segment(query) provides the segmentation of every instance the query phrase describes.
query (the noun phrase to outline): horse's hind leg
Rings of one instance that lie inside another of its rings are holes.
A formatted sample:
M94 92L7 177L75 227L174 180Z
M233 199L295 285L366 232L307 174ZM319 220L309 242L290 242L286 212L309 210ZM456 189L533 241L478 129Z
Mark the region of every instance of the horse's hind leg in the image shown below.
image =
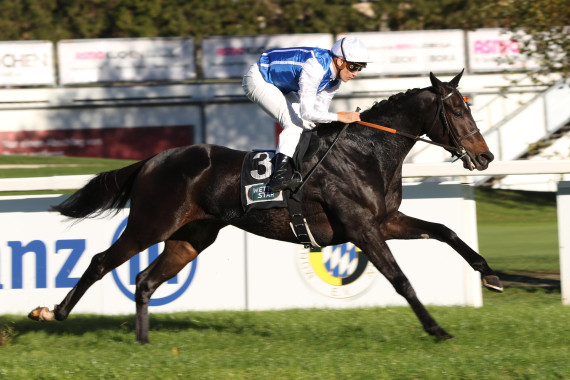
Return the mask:
M458 237L456 233L444 225L430 222L411 217L399 212L398 212L382 224L381 230L384 236L387 240L394 239L419 239L432 238L440 241L446 243L462 256L473 269L481 273L483 285L489 289L498 292L503 292L503 287L499 278L495 272L491 269L485 259L466 244L463 240Z
M220 229L224 225L215 221L198 221L187 224L170 238L178 240L167 240L163 251L151 264L151 265L137 275L135 299L136 301L136 339L141 343L149 343L148 335L149 329L148 307L151 296L161 284L174 276L188 264L198 256L201 251L202 251L214 242Z
M163 252L155 259L151 265L137 275L136 282L136 292L135 296L136 306L136 337L138 342L145 343L149 342L148 335L149 325L148 308L148 304L152 295L159 286L165 281L173 277L189 263L198 256L198 252L188 242L180 241L167 241Z
M47 307L39 307L30 312L28 317L34 320L43 321L48 321L55 320L62 321L66 319L71 311L87 290L92 285L110 271L119 266L136 254L154 244L155 242L144 243L136 239L132 238L129 232L129 226L127 226L124 232L114 244L105 251L97 254L93 257L90 264L77 283L58 306L57 304L52 312Z

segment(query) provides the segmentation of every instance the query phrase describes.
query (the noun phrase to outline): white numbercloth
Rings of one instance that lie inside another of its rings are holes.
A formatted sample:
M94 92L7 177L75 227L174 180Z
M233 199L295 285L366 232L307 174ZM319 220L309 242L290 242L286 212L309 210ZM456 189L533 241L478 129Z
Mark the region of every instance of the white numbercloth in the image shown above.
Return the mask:
M285 95L275 86L265 81L260 72L257 64L253 64L243 78L242 86L247 97L253 102L259 105L266 113L279 122L284 129L279 136L278 152L293 157L303 129L313 129L316 122L329 122L337 120L337 114L328 111L331 101L339 86L317 93L318 84L322 79L323 71L319 64L321 76L313 90L311 90L317 76L311 74L315 70L303 70L299 83L300 87L299 93L291 92ZM305 63L311 65L310 60Z

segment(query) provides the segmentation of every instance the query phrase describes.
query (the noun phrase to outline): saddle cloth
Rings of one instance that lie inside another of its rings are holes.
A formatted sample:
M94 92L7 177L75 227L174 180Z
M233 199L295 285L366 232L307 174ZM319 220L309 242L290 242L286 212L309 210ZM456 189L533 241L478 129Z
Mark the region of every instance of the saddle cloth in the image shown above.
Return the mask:
M282 191L276 192L268 192L266 186L270 179L273 169L272 159L275 153L274 150L255 150L247 153L242 164L241 179L241 194L242 206L246 212L252 209L263 209L287 207L287 200Z
M311 233L308 225L302 213L301 198L301 193L291 197L291 193L288 189L284 195L284 191L274 192L267 191L267 183L269 182L273 169L272 159L275 153L275 150L255 150L247 153L242 164L241 181L241 194L242 206L246 213L252 209L288 208L291 220L290 225L299 242L306 247L319 247Z

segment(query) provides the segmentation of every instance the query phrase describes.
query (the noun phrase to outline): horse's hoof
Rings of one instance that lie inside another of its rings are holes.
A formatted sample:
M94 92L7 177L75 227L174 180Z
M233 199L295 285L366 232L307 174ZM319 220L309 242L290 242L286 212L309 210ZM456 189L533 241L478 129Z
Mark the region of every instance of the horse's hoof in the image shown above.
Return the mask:
M436 336L437 341L442 342L447 340L454 339L454 336L444 331L442 335L440 335Z
M502 284L498 276L494 275L486 275L488 276L483 276L482 280L483 286L484 286L490 290L501 293L504 291Z
M437 341L443 341L451 339L455 338L454 337L454 336L448 333L443 329L441 327L437 326L438 327L428 329L427 332L431 335L435 337Z
M42 322L45 321L55 321L55 319L54 312L49 310L47 307L37 307L37 308L33 310L28 314L28 318L32 319L33 320Z

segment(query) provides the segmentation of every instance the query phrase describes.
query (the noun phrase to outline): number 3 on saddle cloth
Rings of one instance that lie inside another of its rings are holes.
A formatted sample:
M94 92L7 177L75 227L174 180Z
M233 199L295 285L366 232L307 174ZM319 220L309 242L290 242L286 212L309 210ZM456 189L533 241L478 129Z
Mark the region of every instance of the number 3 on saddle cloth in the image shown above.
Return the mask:
M287 207L287 198L284 197L283 191L273 192L268 191L266 186L270 179L273 169L273 164L272 159L275 154L275 150L255 150L252 152L248 152L245 157L242 165L241 180L241 185L242 189L241 193L242 205L247 213L250 209L263 209Z
M275 192L271 192L267 190L267 186L274 168L272 157L276 154L274 150L255 150L247 153L242 164L241 179L241 195L242 205L246 213L253 209L260 209L281 208L288 207L290 215L292 229L300 243L307 248L312 247L319 247L311 234L306 221L302 214L302 195L301 191L294 192L287 190ZM310 138L310 134L303 133L302 137L294 157L294 166L296 171L300 171L300 163L308 146Z

